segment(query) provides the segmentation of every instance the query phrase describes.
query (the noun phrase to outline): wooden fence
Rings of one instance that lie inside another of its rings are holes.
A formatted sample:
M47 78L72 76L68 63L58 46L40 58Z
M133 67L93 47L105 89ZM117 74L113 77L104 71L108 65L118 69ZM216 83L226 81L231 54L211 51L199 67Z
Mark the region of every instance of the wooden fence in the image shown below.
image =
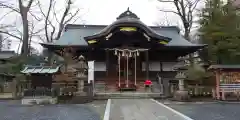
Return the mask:
M187 88L189 92L190 95L193 96L211 96L212 95L212 91L213 87L209 86L195 86L189 85Z

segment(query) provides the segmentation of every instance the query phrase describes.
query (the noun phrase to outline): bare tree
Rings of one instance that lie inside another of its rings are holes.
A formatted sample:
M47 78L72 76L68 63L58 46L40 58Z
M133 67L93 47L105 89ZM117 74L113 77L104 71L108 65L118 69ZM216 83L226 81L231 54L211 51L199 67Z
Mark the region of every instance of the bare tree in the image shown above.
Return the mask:
M72 10L73 4L72 0L66 0L65 6L61 15L57 13L56 8L56 4L57 0L49 0L49 4L48 8L46 12L44 12L43 7L40 1L38 1L38 4L39 8L44 20L44 30L45 34L44 38L39 38L46 42L53 42L53 40L58 40L61 36L62 32L64 29L65 25L71 22L72 22L76 21L79 17L78 16L80 9ZM60 18L57 16L61 16ZM55 24L56 23L58 24Z
M42 41L45 42L51 43L55 40L59 40L64 29L65 25L71 22L75 22L79 17L78 15L80 10L78 7L76 10L72 10L73 6L72 0L66 0L66 3L64 4L63 11L58 13L58 12L56 9L56 4L57 0L49 0L49 4L48 5L47 10L44 11L43 6L40 1L38 1L38 5L39 9L44 21L44 34L42 37L41 35L39 36ZM50 52L48 52L48 61L50 65L52 62L53 54ZM63 56L65 60L67 58ZM66 61L68 61L67 59Z
M7 1L1 1L0 3L0 7L4 8L9 9L9 13L8 11L1 19L3 19L9 14L13 12L19 14L21 18L22 26L22 30L15 29L14 32L10 32L9 28L13 28L17 26L13 25L1 25L0 29L0 33L2 33L6 35L10 36L19 40L22 42L22 46L21 53L22 57L25 58L28 56L29 52L29 46L30 34L34 34L29 32L29 21L28 16L29 14L35 18L37 19L37 17L33 15L30 11L30 9L33 4L33 2L36 0L27 0L29 1L23 0L17 0L17 5L17 7L15 6L16 4L12 4L8 2L11 1L11 0ZM15 34L18 33L20 34Z
M164 20L158 21L154 23L155 25L160 26L172 26L173 24L173 22L172 24L170 20L169 20L167 15L165 13L164 15Z
M193 21L194 11L195 11L198 4L200 0L159 0L160 2L164 2L171 3L175 6L176 10L162 10L162 9L159 11L164 12L168 12L173 13L179 16L181 19L183 25L184 31L184 35L185 39L189 40L190 42L190 34L193 23Z

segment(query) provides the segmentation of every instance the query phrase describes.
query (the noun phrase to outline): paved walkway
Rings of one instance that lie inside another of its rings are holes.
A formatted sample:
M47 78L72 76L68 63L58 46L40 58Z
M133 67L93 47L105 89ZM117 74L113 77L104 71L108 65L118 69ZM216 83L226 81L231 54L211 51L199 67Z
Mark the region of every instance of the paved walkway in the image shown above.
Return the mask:
M1 116L0 120L102 120L100 116L101 114L97 112L98 107L93 108L94 105L91 106L87 104L81 105L72 104L52 105L35 105L31 106L27 105L21 105L21 101L2 101L1 99L0 104L0 116Z
M150 99L109 99L106 108L104 120L192 120L192 119L168 107L154 100Z

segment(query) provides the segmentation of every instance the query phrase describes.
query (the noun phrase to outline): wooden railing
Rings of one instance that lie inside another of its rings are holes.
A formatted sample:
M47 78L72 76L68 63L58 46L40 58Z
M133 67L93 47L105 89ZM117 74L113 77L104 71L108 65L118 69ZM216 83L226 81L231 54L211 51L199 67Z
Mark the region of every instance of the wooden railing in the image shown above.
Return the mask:
M239 92L240 90L240 84L220 84L219 88L220 86L220 92L224 91L225 92Z

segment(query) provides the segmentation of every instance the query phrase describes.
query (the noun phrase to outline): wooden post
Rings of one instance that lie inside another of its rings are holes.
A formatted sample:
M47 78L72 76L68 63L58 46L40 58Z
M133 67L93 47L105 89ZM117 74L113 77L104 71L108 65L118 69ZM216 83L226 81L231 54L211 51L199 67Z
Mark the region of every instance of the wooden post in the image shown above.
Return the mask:
M121 54L119 52L118 57L118 64L119 62L118 66L119 64L118 70L119 68L119 78L118 85L120 88L121 76L121 67L120 69L121 65Z
M106 66L106 77L108 80L109 76L109 50L106 50L106 64L105 62Z
M127 88L128 86L128 53L126 54L127 62L127 69L126 67L127 71L127 77L126 75L127 80L126 83L127 81L126 86Z
M149 55L147 50L145 53L145 61L146 75L146 79L149 79Z
M134 54L135 60L135 74L134 72L135 78L135 87L136 85L136 75L137 77L136 70L136 62L137 56L136 58L136 53Z
M216 96L219 101L220 97L220 72L218 69L216 72L215 70L216 83L216 95L218 96Z
M225 101L225 91L226 90L222 89L222 97L221 95L223 101L224 99Z

